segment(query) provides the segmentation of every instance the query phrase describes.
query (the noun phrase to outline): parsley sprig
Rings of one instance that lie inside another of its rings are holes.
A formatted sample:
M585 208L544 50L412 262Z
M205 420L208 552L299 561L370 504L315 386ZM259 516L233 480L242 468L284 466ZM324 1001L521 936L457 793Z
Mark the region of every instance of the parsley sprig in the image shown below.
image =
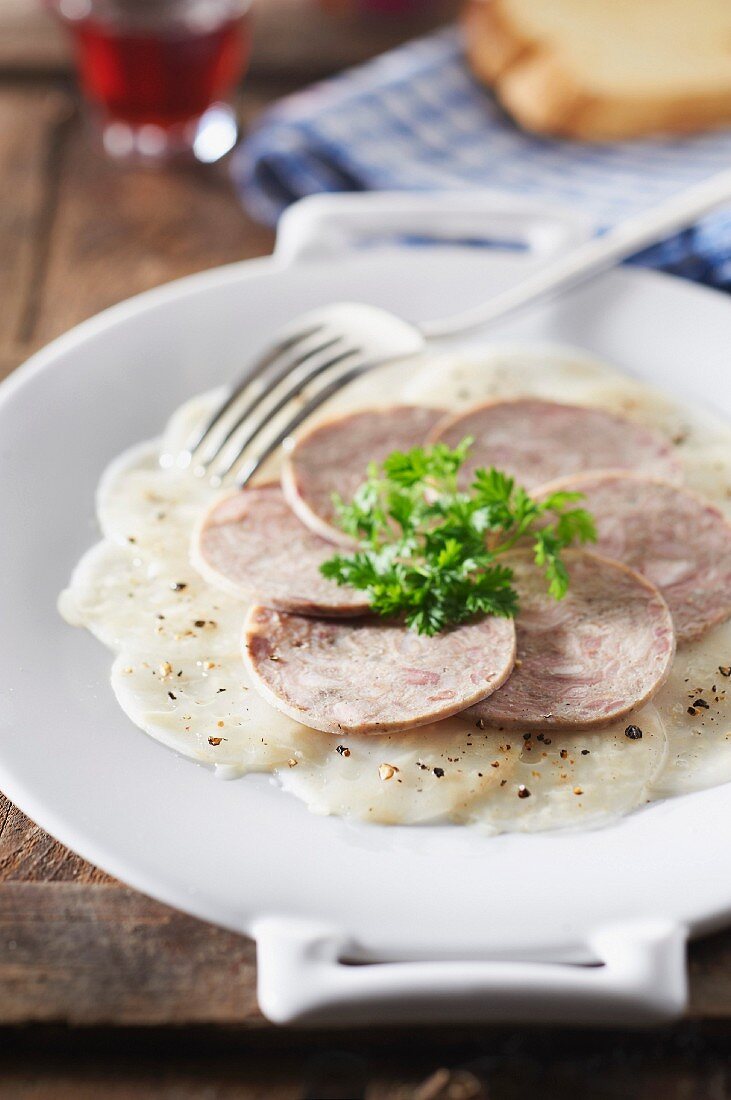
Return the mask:
M572 506L583 497L581 493L557 492L538 502L510 477L496 469L477 469L468 491L458 489L457 477L473 441L467 437L454 449L442 443L390 454L380 467L370 463L365 480L350 503L334 498L340 527L360 544L353 553L337 553L320 567L324 577L366 593L372 610L383 616L404 616L406 624L420 634L432 635L482 613L512 618L518 611L518 596L512 584L513 571L498 559L521 541L531 546L536 566L544 571L550 596L560 601L568 589L569 577L560 552L573 543L596 541L596 530L589 512Z

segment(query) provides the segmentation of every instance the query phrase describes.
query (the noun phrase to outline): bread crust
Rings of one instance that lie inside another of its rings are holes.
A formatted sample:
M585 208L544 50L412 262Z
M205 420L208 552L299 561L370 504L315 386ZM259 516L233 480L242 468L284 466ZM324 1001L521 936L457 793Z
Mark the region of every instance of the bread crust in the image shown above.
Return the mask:
M499 101L517 122L526 129L540 134L594 141L618 140L657 134L687 134L731 125L731 94L723 90L696 95L662 94L655 96L631 94L599 95L588 92L568 70L557 52L548 42L527 38L511 19L506 5L500 0L467 0L463 15L468 63L476 77L493 89Z
M496 4L477 0L469 0L462 14L468 60L475 75L484 82L490 84L497 80L527 52L531 51L531 43L517 36L509 23L503 22Z

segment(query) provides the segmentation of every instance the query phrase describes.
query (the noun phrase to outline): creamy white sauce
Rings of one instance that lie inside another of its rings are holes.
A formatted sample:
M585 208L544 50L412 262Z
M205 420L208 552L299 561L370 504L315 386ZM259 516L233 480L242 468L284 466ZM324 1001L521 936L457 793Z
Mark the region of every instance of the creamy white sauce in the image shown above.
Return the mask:
M67 622L86 627L115 653L111 685L129 719L160 742L228 777L256 771L273 772L282 786L318 813L346 815L386 823L422 823L443 819L476 825L485 831L529 831L600 824L651 800L731 780L731 681L718 670L731 664L731 622L678 651L671 677L654 701L617 725L602 730L528 737L480 729L458 717L395 736L335 738L298 724L267 704L249 681L240 657L241 627L246 609L238 600L208 585L189 564L190 538L202 511L216 495L205 481L177 468L172 458L217 396L209 393L186 404L173 416L162 440L135 447L112 464L100 482L96 507L104 540L84 555L58 605ZM711 414L683 407L579 352L563 349L517 347L384 368L357 382L329 405L327 412L403 401L455 408L489 397L529 395L605 408L657 429L675 441L690 485L731 514L731 430ZM641 740L629 740L623 732L630 720L644 731ZM277 473L274 460L264 474ZM692 706L701 697L709 708Z

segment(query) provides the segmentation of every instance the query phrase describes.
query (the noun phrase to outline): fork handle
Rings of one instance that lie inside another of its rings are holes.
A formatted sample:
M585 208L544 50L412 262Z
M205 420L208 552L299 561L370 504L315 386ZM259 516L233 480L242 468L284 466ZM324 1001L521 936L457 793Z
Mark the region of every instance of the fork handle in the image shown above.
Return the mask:
M485 303L444 319L420 324L419 329L427 339L445 337L500 320L531 304L567 291L610 268L646 247L677 231L689 227L703 215L726 202L731 202L731 170L725 170L662 203L652 210L626 220L602 235L589 240L544 266L515 285L497 294Z

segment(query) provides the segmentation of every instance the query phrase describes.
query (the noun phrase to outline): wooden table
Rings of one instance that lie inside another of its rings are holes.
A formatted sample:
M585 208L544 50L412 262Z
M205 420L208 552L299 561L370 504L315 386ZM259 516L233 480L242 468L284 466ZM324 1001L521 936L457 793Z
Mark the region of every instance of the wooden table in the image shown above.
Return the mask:
M186 917L129 890L58 844L0 795L0 1097L319 1097L418 1098L490 1096L494 1100L531 1096L709 1098L727 1096L729 1019L731 1015L731 935L718 935L693 945L690 956L692 997L686 1024L645 1035L539 1029L398 1029L357 1033L294 1033L273 1030L259 1014L254 993L255 961L251 942ZM139 291L196 270L269 252L274 235L246 217L232 190L225 167L156 172L121 168L100 158L87 139L75 94L65 44L54 26L26 0L0 0L0 377L10 372L35 349L100 309ZM240 94L240 113L245 127L272 98L352 63L444 19L454 0L411 23L366 23L324 15L301 0L260 0L253 68Z

